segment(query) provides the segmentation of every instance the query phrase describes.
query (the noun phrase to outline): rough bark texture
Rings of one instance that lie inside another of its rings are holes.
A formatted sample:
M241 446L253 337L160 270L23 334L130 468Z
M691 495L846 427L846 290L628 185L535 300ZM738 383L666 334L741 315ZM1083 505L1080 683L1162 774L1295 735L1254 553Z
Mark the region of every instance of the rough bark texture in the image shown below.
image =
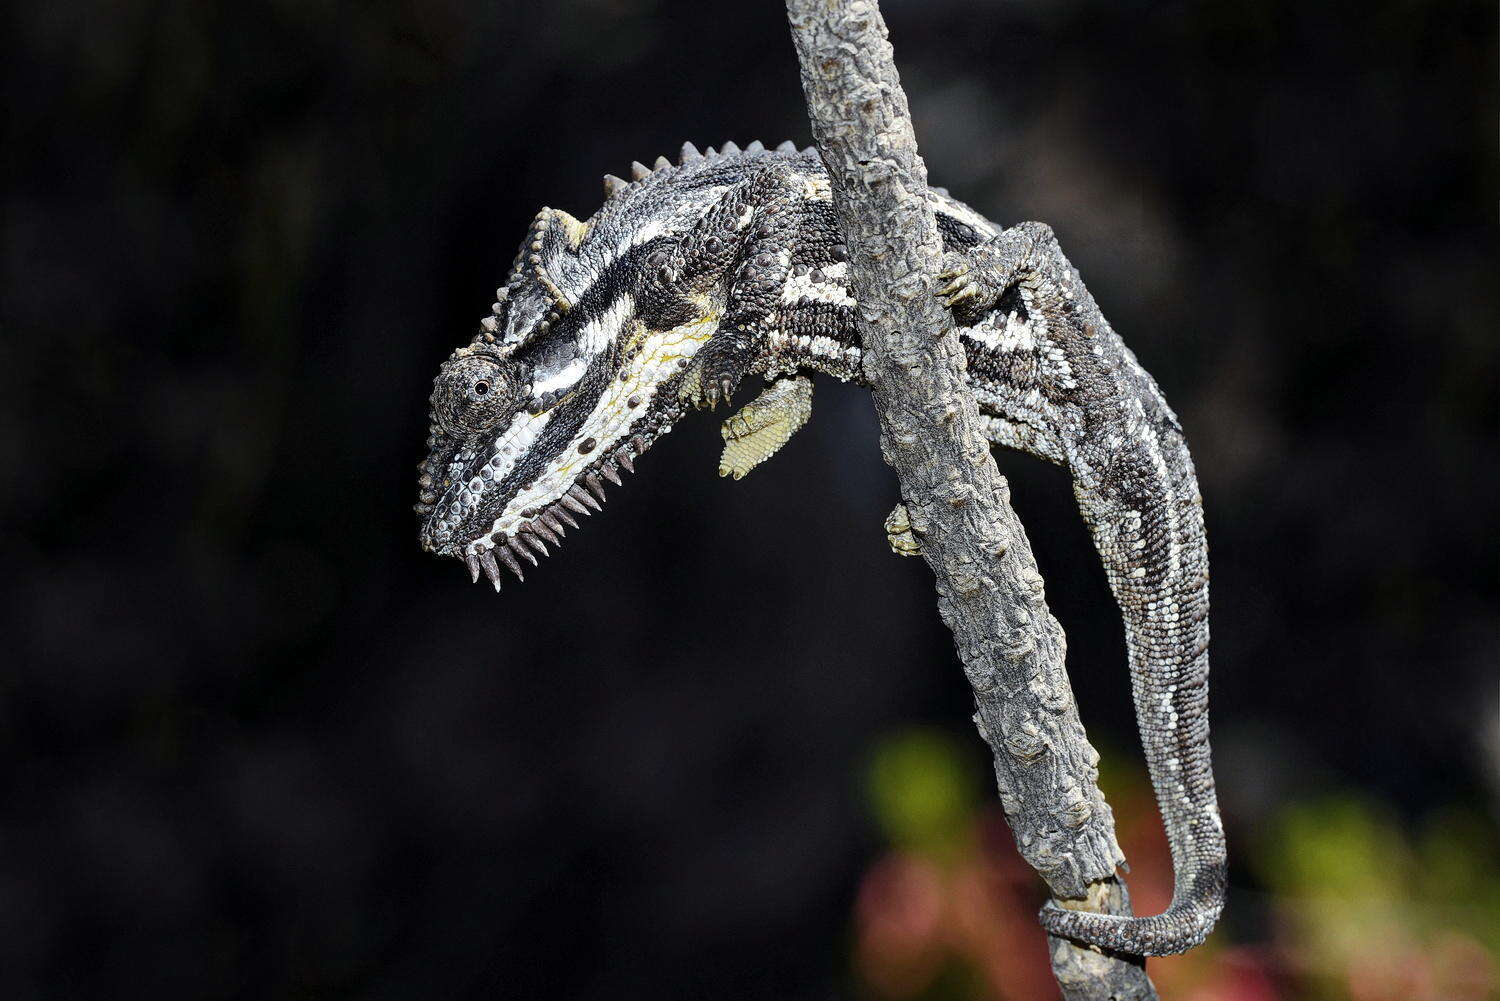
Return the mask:
M1064 667L1065 636L1044 602L1044 586L1022 526L1008 503L1009 491L979 427L977 406L963 379L965 358L947 312L933 293L943 257L939 235L924 194L927 182L883 21L874 0L786 0L815 139L825 162L851 262L866 370L879 416L883 455L896 472L913 531L936 578L939 612L952 632L977 702L976 724L992 748L1001 801L1021 852L1063 906L1128 914L1128 898L1114 874L1123 857L1114 835L1112 815L1096 785L1098 755L1086 739ZM1055 937L1050 944L1055 975L1068 999L1132 999L1156 997L1140 959L1108 955Z

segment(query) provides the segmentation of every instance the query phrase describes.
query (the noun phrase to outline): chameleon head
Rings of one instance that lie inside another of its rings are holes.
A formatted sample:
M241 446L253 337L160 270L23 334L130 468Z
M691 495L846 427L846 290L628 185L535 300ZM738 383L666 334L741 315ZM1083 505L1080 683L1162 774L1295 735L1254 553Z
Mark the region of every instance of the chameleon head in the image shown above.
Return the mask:
M471 345L455 352L440 368L431 397L429 455L419 466L419 501L416 510L425 517L420 538L425 549L443 554L462 555L461 550L487 533L490 525L503 511L506 491L526 450L546 421L527 410L533 399L533 372L522 362L481 346Z
M655 392L662 377L677 366L656 365L628 294L600 295L615 283L599 281L599 270L578 254L582 226L564 213L544 209L524 243L516 267L476 338L442 364L431 398L429 454L420 465L418 514L422 516L421 543L426 550L462 559L476 581L481 571L499 588L501 565L521 576L521 560L536 562L581 515L600 508L604 480L620 483L619 470L633 471L633 459L668 429L680 408Z

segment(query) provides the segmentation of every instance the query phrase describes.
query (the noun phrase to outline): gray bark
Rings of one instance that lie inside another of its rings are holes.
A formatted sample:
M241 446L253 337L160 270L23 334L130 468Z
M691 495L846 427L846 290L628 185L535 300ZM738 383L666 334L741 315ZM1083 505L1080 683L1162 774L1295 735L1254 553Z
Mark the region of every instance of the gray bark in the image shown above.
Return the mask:
M1001 802L1021 852L1064 907L1129 914L1128 898L1114 871L1124 859L1115 838L1112 814L1097 786L1097 756L1081 725L1064 665L1065 636L1045 604L1043 581L979 422L977 406L964 381L965 358L949 316L934 293L943 253L932 210L925 199L927 180L878 4L872 0L786 0L814 135L828 173L849 256L864 350L863 362L878 413L884 458L896 471L910 523L936 579L940 615L951 630L977 702L976 724L992 748ZM1139 958L1110 955L1055 937L1050 942L1054 971L1066 999L1148 999L1157 997Z

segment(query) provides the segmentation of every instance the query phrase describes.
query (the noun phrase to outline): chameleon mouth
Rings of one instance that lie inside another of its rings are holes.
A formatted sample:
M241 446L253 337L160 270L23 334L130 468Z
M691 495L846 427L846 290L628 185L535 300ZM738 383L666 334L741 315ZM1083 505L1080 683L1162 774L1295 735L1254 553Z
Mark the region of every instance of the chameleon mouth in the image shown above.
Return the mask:
M652 435L639 434L588 466L560 496L545 505L523 510L520 514L523 520L510 532L497 531L474 540L453 553L469 571L472 583L478 583L481 573L499 593L503 583L502 566L524 582L523 560L536 567L541 557L550 555L549 544L555 549L560 546L568 528L580 528L576 515L588 516L600 510L607 497L604 485L606 481L617 486L624 485L620 472L635 473L634 459L643 453L659 435L671 431L668 426Z

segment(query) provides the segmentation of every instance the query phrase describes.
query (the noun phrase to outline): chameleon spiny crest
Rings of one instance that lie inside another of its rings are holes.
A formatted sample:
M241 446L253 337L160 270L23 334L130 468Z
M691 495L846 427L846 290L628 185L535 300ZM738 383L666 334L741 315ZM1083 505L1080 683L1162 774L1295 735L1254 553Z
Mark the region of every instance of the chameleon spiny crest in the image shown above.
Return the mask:
M605 499L603 490L691 408L715 408L754 375L769 385L725 424L720 474L741 476L776 452L810 416L812 387L804 372L863 380L850 276L824 169L815 150L755 143L700 152L688 142L677 163L632 164L631 181L605 176L606 202L586 224L559 210L543 209L533 222L506 282L472 341L444 362L434 385L428 455L419 471L422 546L463 561L475 582L482 573L500 590L502 564L517 576ZM1137 720L1171 849L1176 884L1171 905L1160 915L1130 918L1047 907L1041 920L1052 933L1133 955L1163 955L1187 950L1207 937L1224 904L1225 852L1208 742L1208 566L1201 497L1180 424L1155 384L1104 318L1047 226L1036 222L1002 229L937 188L929 193L945 248L944 297L966 351L968 379L991 442L1065 465L1124 620ZM897 509L888 525L899 552L919 548Z

